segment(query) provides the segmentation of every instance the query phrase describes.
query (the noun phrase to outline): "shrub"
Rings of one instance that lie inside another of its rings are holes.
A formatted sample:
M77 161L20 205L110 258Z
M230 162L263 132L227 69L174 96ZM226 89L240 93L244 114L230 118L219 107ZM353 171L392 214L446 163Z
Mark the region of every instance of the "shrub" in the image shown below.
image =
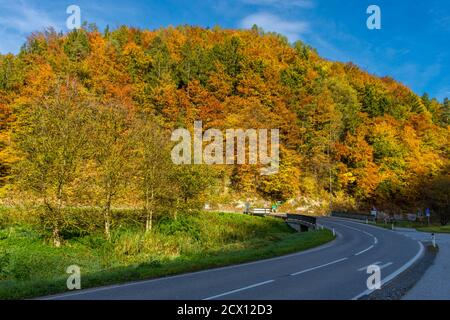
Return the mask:
M179 217L178 219L166 218L162 218L158 223L157 227L159 232L166 235L171 235L184 234L188 235L197 240L200 240L201 234L196 219L192 217Z

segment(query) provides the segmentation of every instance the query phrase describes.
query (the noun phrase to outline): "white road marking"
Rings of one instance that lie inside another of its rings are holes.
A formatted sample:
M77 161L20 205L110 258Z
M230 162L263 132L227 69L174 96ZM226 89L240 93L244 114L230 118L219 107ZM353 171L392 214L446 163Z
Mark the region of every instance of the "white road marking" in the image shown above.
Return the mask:
M378 239L372 234L363 230L352 227L346 225L338 224L340 223L335 223L335 224L351 229L356 231L361 232L373 238L374 240L374 244L367 248L368 249L362 250L362 251L355 254L355 256L358 256L372 249L378 243Z
M343 259L336 260L329 263L318 266L311 268L307 269L291 274L291 276L294 276L298 275L315 270L321 268L334 264L347 260L349 258L341 258Z
M238 289L230 291L217 295L213 296L203 299L204 300L210 300L214 299L228 295L239 292L247 290L253 288L261 286L274 282L274 280L267 280L269 281L262 282L245 287Z
M403 266L395 271L385 278L383 279L381 284L382 286L396 277L407 269L412 265L423 255L424 251L424 247L422 243L418 241L419 246L419 250L417 254ZM373 290L369 289L368 289L353 298L352 299L352 300L356 300L373 292Z
M379 266L381 270L382 269L385 268L393 264L393 262L388 262L390 263L387 263L383 265Z
M137 285L155 282L182 277L190 276L198 274L207 273L226 269L239 268L246 266L289 258L306 254L328 248L336 244L334 239L332 242L320 247L297 253L280 257L273 258L237 265L229 266L213 269L204 270L188 274L184 274L156 279L142 281L138 281L131 283L84 290L76 293L62 294L40 298L45 300L54 299L60 297L64 297L87 294L94 292ZM423 246L419 241L420 248L419 253L411 260L395 272L384 279L383 284L393 279L400 273L407 269L411 265L423 254ZM238 292L267 284L276 281L274 280L270 280L243 288L221 294L217 296L211 297L204 299L213 299L221 296ZM349 259L348 258L344 258L332 262L293 274L291 275L296 275L310 271ZM371 289L366 291L355 297L352 299L357 299L367 294L371 293ZM365 232L361 230L337 223L338 225L362 232ZM378 239L369 233L367 233L365 233L374 237L375 244L378 244ZM369 226L376 229L378 227ZM357 222L350 222L355 224Z
M333 223L340 226L357 231L365 234L373 238L374 238L374 244L376 244L378 243L378 239L372 234L363 230L356 228L345 225L338 223L334 222L330 222L333 224Z
M308 254L314 252L320 251L336 245L337 238L330 242L320 246L303 251L285 255L279 257L269 258L261 260L234 265L214 268L188 273L145 280L139 280L124 284L105 286L101 287L84 289L77 292L69 292L35 298L39 300L51 300L93 293L101 291L105 291L145 284L188 277L202 274L232 269L236 269L245 267L274 261L278 261L291 258ZM338 232L337 235L341 236Z
M377 265L380 269L380 270L385 268L393 264L393 262L389 262L383 265L379 265L383 262L374 262L376 263L372 263L372 264L358 269L358 271L362 271L367 270L368 267L373 265Z
M362 271L367 270L368 267L374 265L378 265L382 262L377 261L379 262L375 262L367 266L362 267L358 269L358 271Z
M355 254L355 256L358 256L372 249L373 247L374 249L374 245L372 245L366 249Z

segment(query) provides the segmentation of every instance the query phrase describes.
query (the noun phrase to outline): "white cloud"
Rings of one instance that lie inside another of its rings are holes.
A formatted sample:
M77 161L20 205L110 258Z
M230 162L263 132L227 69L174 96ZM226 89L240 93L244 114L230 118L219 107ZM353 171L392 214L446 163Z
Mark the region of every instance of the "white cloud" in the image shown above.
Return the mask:
M20 47L24 42L29 34L36 31L41 31L49 27L53 27L56 29L62 29L62 25L53 20L48 14L47 12L37 9L29 3L25 1L17 1L15 2L0 0L0 38L3 39L2 44L0 47L0 52L4 53L9 52L17 52Z
M59 25L49 17L47 13L34 8L30 4L23 1L19 1L15 3L10 2L6 4L3 0L0 4L2 8L0 16L0 26L5 29L14 30L21 33L28 33L48 27L52 26L56 28Z
M292 42L300 39L301 35L309 31L309 23L301 21L289 21L278 16L270 13L261 12L247 16L241 21L240 26L242 28L250 28L256 24L257 26L262 28L266 31L270 31L279 33L284 35Z

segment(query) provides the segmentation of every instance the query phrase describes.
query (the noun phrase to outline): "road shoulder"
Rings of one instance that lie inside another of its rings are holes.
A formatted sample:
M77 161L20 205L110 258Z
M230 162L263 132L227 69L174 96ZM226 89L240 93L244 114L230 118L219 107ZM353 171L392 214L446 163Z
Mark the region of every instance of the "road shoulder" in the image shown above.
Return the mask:
M450 234L436 234L436 242L439 248L439 250L433 263L420 280L416 284L403 298L405 300L446 300L450 299ZM404 234L414 239L424 241L431 239L431 234L422 232L407 230L399 230Z
M361 297L360 300L399 300L403 298L416 284L424 275L431 265L432 266L437 254L437 249L432 246L431 243L424 243L425 250L423 256L410 267L385 285L383 285L381 289L375 291L369 295Z

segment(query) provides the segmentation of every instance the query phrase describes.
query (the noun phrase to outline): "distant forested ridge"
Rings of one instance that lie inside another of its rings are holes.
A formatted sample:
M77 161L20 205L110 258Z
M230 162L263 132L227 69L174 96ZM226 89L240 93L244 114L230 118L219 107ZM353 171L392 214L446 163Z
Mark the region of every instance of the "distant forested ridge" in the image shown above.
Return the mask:
M428 205L430 198L439 197L433 190L448 192L449 158L449 126L450 100L441 102L426 95L420 97L405 86L388 77L378 79L351 63L330 62L320 57L316 51L300 41L291 45L282 35L264 32L256 27L247 31L183 26L150 31L127 27L101 32L93 25L67 34L59 34L51 30L31 35L17 55L0 55L0 196L9 198L24 189L57 207L63 204L90 204L101 198L102 207L140 202L144 208L154 207L155 201L163 204L170 201L167 190L155 189L155 181L176 187L176 193L184 203L210 186L215 186L197 202L212 201L231 194L241 199L251 197L300 203L304 199L328 199L331 191L334 206L357 209L375 206L389 211L412 210ZM279 175L261 176L256 165L215 166L211 172L185 170L174 175L164 173L169 164L159 159L159 152L164 153L167 149L162 140L171 130L181 127L191 128L195 120L202 120L204 129L251 128L280 128L281 162ZM152 150L140 145L141 141L152 141ZM136 184L142 192L133 192ZM205 174L216 182L205 179Z

